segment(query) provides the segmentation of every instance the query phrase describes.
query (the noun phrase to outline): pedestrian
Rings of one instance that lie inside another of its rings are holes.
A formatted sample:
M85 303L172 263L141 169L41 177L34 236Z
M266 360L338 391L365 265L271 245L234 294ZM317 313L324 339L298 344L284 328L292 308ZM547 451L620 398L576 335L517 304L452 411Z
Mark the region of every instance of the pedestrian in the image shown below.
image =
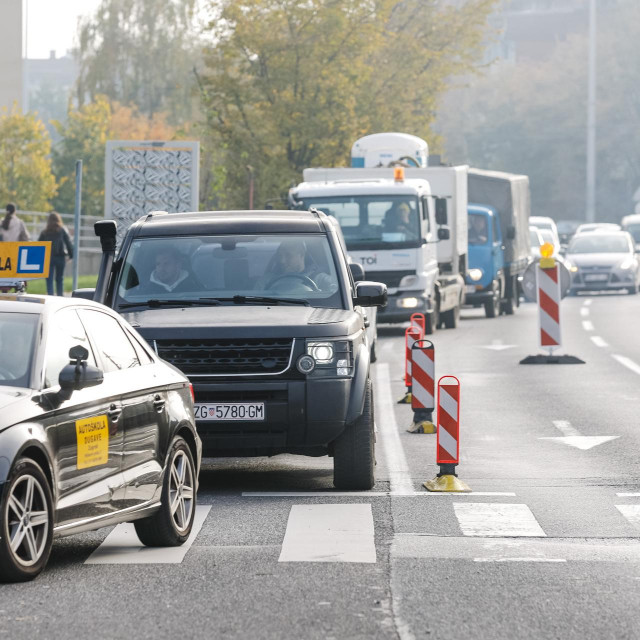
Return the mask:
M60 215L56 212L50 212L45 229L40 234L38 241L51 241L51 257L49 269L49 274L46 280L48 295L54 295L54 279L55 277L56 295L63 296L64 292L63 278L66 260L73 258L73 246L68 232L64 226Z
M30 241L30 236L23 221L17 216L15 204L11 203L6 205L6 214L0 226L0 240L7 242L15 242Z

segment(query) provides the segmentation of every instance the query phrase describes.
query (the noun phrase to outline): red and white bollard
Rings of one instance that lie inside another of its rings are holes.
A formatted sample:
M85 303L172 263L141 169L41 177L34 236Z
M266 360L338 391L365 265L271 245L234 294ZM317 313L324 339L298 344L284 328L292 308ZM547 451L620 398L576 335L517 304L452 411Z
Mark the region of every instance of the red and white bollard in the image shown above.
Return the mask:
M411 404L414 415L412 423L408 430L412 433L436 433L436 428L433 422L433 413L435 406L435 349L432 341L421 339L414 342L411 351L411 367L412 380L411 385L412 393Z
M404 396L398 400L398 404L410 404L412 399L411 386L411 381L412 359L411 350L413 345L416 340L420 340L422 336L420 334L419 329L415 326L410 326L405 331L405 386L407 390Z
M425 482L423 486L430 491L447 492L471 492L467 484L459 480L455 471L459 461L460 423L460 405L461 387L460 382L455 376L442 376L438 382L437 455L436 460L441 470L435 479ZM444 380L456 381L444 384Z
M552 266L545 268L539 265L537 269L537 292L539 312L539 347L549 350L549 355L553 354L553 350L561 346L560 309L561 293L559 268L557 263Z
M424 313L413 313L410 317L410 325L413 327L417 327L420 333L420 337L422 338L425 336L426 326L426 319Z

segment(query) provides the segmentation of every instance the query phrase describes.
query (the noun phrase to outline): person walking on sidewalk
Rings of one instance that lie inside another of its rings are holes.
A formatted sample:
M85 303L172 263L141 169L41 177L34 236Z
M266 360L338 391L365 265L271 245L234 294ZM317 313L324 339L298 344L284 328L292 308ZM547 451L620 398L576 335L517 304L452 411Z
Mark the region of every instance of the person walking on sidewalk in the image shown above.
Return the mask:
M64 226L60 215L56 212L50 212L45 229L40 234L38 241L51 241L51 258L49 270L49 275L46 280L48 295L54 295L54 279L55 277L56 295L60 296L64 296L64 288L63 279L65 266L67 257L70 261L73 257L73 246L68 232Z
M23 221L17 216L15 204L11 203L6 205L6 214L0 225L0 240L7 242L17 242L28 241L30 240L30 236Z

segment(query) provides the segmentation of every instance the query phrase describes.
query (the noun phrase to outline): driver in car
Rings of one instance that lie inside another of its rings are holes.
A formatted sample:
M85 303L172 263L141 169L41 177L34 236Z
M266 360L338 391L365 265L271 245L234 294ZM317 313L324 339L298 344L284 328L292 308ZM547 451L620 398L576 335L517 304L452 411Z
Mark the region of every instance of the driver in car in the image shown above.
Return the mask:
M319 271L311 259L307 256L307 252L303 241L295 239L282 241L273 259L271 269L260 279L258 286L263 289L268 289L281 282L283 288L287 280L292 284L297 283L309 289L327 290L330 286L332 281L329 275Z
M30 357L32 346L28 338L28 332L22 331L19 326L8 323L0 325L0 380L18 380L23 377L26 373L30 363Z

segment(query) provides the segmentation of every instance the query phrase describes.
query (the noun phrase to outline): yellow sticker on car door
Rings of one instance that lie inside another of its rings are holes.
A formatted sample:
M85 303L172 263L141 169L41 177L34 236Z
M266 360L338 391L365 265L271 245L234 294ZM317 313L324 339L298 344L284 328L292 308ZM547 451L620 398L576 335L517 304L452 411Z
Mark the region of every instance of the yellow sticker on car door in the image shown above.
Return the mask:
M77 447L77 469L83 469L108 463L109 434L107 414L97 416L76 421Z

